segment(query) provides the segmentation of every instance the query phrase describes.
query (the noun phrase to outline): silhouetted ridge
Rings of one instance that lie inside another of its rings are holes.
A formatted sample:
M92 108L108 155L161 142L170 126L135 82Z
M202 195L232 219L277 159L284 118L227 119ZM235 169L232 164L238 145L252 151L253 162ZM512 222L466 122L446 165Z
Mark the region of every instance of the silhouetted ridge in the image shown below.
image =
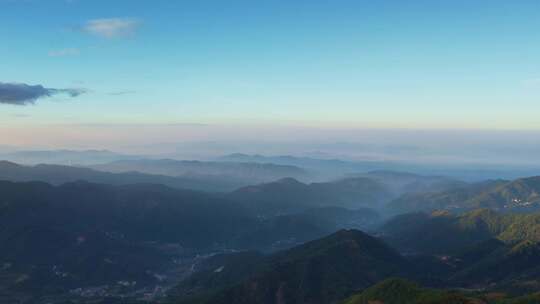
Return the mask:
M271 215L292 213L314 208L331 206L352 209L358 209L363 207L374 208L380 207L382 202L386 201L390 196L388 189L379 183L368 178L359 177L357 178L348 178L330 182L305 184L293 178L285 178L269 183L265 183L241 188L231 193L227 197L230 199L238 202L255 213L264 216Z

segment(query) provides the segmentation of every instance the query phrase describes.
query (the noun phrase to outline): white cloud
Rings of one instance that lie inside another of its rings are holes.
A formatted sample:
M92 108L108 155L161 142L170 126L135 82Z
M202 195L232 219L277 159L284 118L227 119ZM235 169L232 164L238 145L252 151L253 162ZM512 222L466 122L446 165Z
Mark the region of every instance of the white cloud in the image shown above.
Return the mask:
M98 19L90 20L84 25L83 30L88 33L101 37L110 39L115 38L130 36L134 35L136 31L140 24L139 20L131 18L107 18L105 19Z
M80 54L80 50L76 48L64 48L66 49L53 50L49 51L48 55L51 57L58 57L71 56L75 56Z

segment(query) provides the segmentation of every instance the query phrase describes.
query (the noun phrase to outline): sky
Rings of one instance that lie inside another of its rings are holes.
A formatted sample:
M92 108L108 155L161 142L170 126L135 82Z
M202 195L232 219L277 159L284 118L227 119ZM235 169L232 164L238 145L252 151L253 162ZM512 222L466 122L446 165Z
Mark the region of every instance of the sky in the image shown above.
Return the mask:
M528 142L540 131L540 1L459 1L267 0L214 0L173 1L167 0L0 0L0 137L0 144L9 145L49 144L63 146L84 143L95 146L100 144L194 140L243 139L255 140L265 136L279 140L316 139L322 141L333 138L342 130L510 130L532 132ZM358 140L352 135L339 140Z

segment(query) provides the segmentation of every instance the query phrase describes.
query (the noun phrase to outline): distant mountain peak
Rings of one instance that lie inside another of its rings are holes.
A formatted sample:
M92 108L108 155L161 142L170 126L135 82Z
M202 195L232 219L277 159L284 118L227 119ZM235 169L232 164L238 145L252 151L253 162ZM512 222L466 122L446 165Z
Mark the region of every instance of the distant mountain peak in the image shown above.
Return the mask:
M0 160L0 168L11 168L9 167L15 168L17 168L24 167L20 165L13 162L8 161L4 160Z
M305 185L296 179L291 177L287 177L280 179L274 182L280 184L297 185Z

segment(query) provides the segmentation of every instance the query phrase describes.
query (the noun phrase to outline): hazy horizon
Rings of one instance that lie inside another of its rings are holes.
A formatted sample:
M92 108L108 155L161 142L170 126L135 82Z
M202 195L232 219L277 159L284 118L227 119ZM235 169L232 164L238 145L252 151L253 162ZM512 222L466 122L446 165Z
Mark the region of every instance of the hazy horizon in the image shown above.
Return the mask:
M97 304L343 304L466 303L501 304L540 303L540 0L474 0L269 0L0 0L0 303Z
M0 0L0 17L5 25L0 32L11 43L0 46L0 55L4 59L0 81L0 143L11 150L106 149L121 153L153 155L183 159L211 159L230 153L309 156L360 161L390 161L436 164L528 166L540 163L540 123L538 119L540 90L539 57L540 45L535 28L540 26L537 1L490 1L490 5L464 1L436 3L390 1L378 3L370 1L277 1L265 4L248 1L172 1Z
M207 160L233 153L258 154L269 156L288 155L326 159L339 159L353 161L386 161L430 164L489 165L536 166L540 161L540 131L466 130L362 129L326 129L311 127L272 126L256 127L211 125L75 125L68 127L58 125L50 128L19 130L4 128L0 129L0 135L3 139L2 144L4 152L24 150L109 150L120 153L146 155L179 159L192 159ZM13 142L6 141L10 136L17 139Z
M60 146L73 145L72 125L77 130L90 126L114 125L120 129L134 125L164 126L173 124L217 126L210 132L219 137L222 127L239 137L275 136L283 126L328 129L402 129L425 130L451 129L494 130L540 130L538 99L540 95L539 48L536 29L540 26L537 1L492 1L488 3L463 1L439 3L389 1L382 3L367 1L279 1L264 4L251 1L168 1L0 0L1 35L9 42L0 47L3 60L0 81L0 118L3 131L2 144L19 144L49 140ZM103 136L103 147L113 141L130 143L130 136L105 134L88 129L80 132L80 140L99 146L99 138ZM173 140L206 141L205 131L194 131ZM164 141L149 130L146 142ZM279 140L297 140L285 134Z

